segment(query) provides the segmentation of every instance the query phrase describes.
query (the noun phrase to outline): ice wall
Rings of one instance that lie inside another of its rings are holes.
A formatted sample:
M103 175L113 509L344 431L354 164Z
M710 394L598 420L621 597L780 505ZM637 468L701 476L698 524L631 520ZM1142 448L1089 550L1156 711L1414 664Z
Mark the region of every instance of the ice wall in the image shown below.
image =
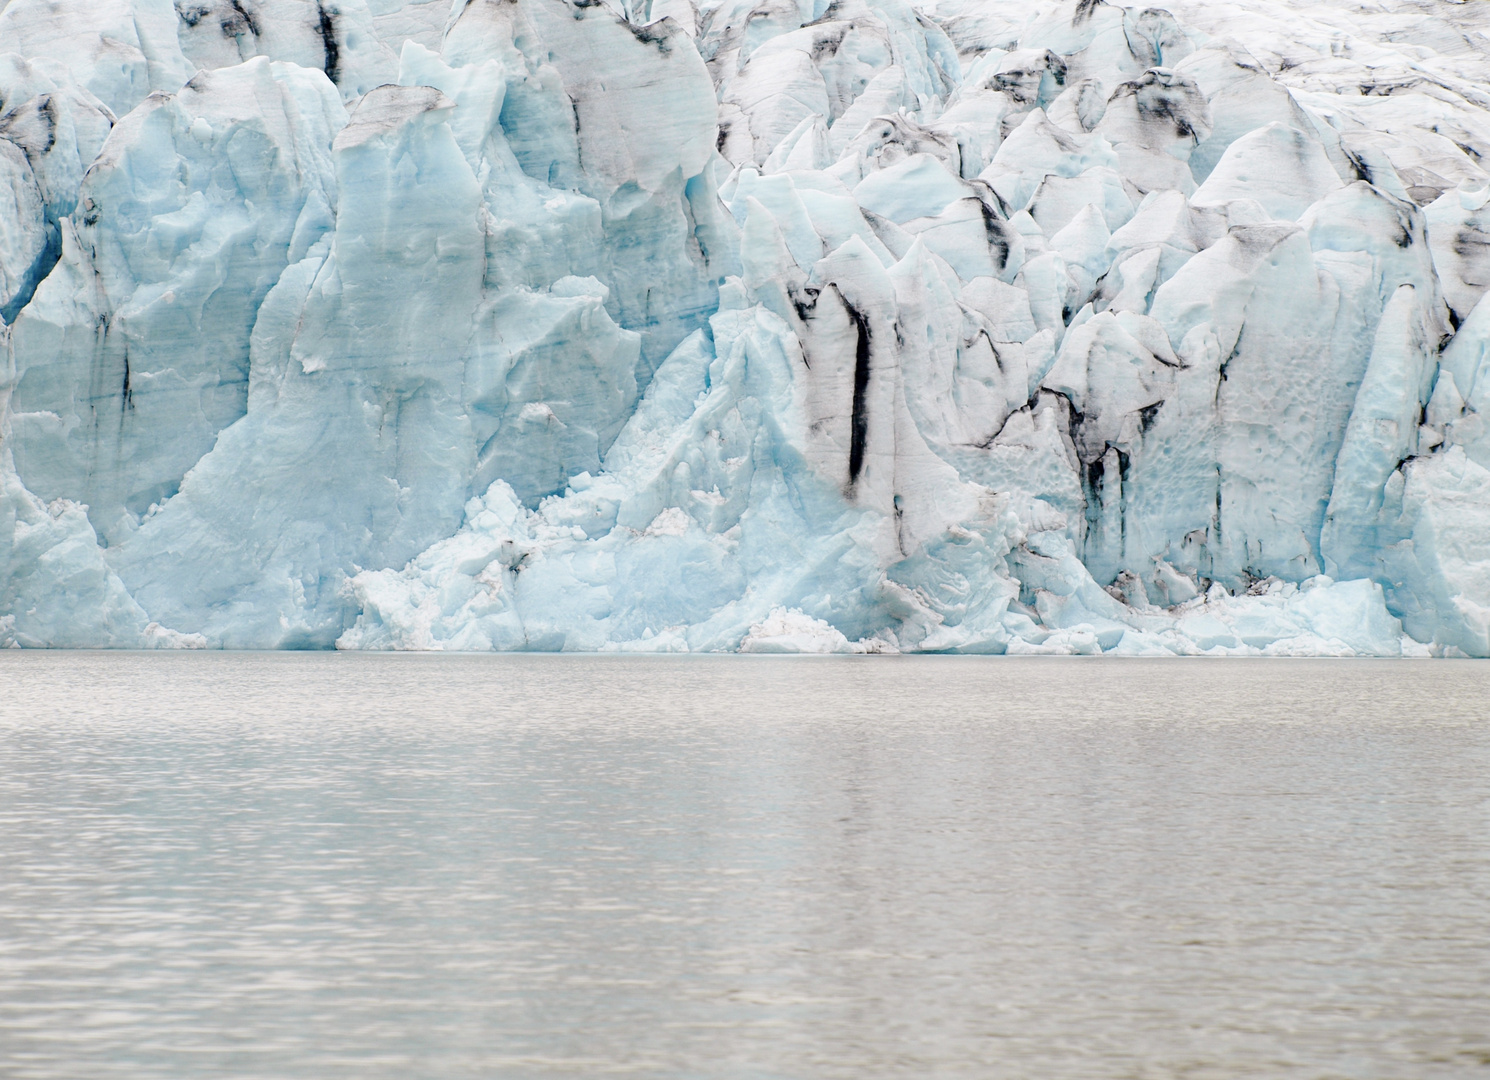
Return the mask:
M220 0L0 0L0 644L458 649L1490 655L1490 198L1490 20L1476 5L1176 2L1169 10L1083 0L768 0Z

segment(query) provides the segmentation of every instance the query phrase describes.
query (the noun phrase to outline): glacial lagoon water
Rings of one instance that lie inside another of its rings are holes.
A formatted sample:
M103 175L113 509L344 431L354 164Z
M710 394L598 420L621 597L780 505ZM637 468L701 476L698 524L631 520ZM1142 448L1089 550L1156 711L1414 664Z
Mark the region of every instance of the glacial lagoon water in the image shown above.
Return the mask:
M1463 662L1006 660L937 658L673 658L9 653L0 657L0 1075L8 1079L629 1077L670 1078L1461 1078L1490 1075L1490 665Z

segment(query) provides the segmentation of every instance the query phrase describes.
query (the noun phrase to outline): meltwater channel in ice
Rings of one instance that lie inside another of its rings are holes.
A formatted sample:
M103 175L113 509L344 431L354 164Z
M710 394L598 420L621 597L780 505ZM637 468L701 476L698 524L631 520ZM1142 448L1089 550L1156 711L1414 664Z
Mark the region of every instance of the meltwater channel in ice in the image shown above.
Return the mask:
M22 645L698 651L889 651L1490 655L1490 198L1490 19L1480 5L1179 0L1166 10L1088 0L763 0L0 0L0 643Z

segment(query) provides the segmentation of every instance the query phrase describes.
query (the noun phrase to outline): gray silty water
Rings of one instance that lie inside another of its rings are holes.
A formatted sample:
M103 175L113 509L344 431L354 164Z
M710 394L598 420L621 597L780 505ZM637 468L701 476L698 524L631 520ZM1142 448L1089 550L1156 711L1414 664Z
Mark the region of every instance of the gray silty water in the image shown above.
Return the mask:
M1142 662L1026 660L15 654L0 656L0 1075L9 1078L779 1077L1360 1078L1490 1076L1490 665L1446 662Z

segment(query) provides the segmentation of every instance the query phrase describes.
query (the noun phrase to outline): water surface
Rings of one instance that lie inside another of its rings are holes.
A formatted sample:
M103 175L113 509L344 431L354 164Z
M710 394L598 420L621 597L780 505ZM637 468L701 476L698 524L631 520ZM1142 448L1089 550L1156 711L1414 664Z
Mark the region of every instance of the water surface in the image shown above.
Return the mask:
M1490 664L1397 662L513 657L33 654L0 655L0 1076L7 1078L408 1078L636 1076L666 1078L1439 1078L1490 1077Z

